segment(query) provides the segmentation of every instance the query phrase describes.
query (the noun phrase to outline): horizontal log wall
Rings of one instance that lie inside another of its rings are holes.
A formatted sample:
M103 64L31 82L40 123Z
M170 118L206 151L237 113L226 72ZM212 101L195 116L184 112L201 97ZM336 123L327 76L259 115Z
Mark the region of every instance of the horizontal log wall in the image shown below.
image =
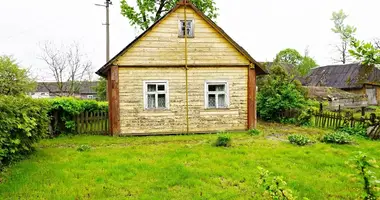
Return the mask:
M142 68L122 67L119 69L120 83L120 112L121 134L168 133L186 133L186 118L185 69L180 67L172 68ZM248 75L247 67L203 67L195 68L191 67L188 72L189 78L189 122L190 132L210 132L224 130L245 130L247 126L247 81ZM169 104L170 108L167 110L144 110L143 93L143 81L148 81L150 80L167 80L169 89ZM204 89L206 80L221 80L228 81L229 85L229 91L230 107L227 109L205 109Z

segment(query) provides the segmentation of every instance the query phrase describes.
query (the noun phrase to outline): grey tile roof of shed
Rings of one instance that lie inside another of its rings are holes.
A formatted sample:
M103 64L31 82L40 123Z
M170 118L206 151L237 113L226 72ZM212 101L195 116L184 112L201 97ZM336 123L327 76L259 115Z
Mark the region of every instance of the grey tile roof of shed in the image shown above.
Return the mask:
M373 66L364 66L359 63L352 63L354 64L336 65L332 65L317 67L312 69L308 76L307 76L300 81L306 86L324 86L337 88L344 89L349 89L362 88L364 84L380 85L380 69Z

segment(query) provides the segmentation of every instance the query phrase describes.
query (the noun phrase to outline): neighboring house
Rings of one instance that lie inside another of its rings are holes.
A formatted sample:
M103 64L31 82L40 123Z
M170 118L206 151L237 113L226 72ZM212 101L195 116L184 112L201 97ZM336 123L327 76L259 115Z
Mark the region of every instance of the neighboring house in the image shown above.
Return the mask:
M338 88L344 90L348 92L359 94L363 94L367 95L368 99L368 104L373 105L380 104L380 71L378 68L369 66L364 66L358 63L352 63L354 64L338 65L334 65L324 66L313 68L308 76L302 80L303 85L308 86L324 86Z
M162 134L199 133L215 132L225 130L233 131L246 130L256 126L256 108L255 101L256 75L265 74L260 65L241 47L235 42L219 27L188 1L182 0L175 7L138 37L101 68L96 73L108 79L108 93L111 129L112 135L139 135Z
M366 95L362 94L358 94L347 92L343 90L331 87L313 86L305 86L308 92L308 98L316 100L321 102L322 101L328 101L329 103L329 108L335 110L339 109L339 107L342 108L351 108L366 107L368 104L368 100Z
M37 86L35 91L30 93L31 98L53 98L59 96L68 96L69 94L68 90L69 86L69 82L64 82L63 85L63 92L60 91L56 82L39 82L38 81ZM97 82L90 82L84 81L86 82L79 82L76 91L72 96L83 99L96 99L97 95L97 93L94 88L97 84Z

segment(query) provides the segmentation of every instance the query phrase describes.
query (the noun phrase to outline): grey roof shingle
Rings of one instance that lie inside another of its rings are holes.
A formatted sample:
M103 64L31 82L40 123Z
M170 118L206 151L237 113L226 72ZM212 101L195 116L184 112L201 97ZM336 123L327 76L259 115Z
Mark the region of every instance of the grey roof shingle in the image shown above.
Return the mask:
M333 87L343 89L347 89L362 88L364 84L380 85L380 70L373 66L365 66L358 63L352 63L354 64L336 65L332 65L317 67L312 69L308 76L307 76L300 81L306 86L322 86Z

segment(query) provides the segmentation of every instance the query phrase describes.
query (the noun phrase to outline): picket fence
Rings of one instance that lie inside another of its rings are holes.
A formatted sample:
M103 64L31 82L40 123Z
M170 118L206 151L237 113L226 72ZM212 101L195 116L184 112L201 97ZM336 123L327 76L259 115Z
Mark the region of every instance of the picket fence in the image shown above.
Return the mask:
M370 117L364 116L364 115L359 118L354 118L352 113L347 112L343 114L339 112L338 113L317 111L313 113L314 117L314 126L324 128L332 128L334 129L345 126L353 127L359 125L366 126L364 127L370 126L371 128L369 132L367 132L368 136L372 139L380 139L380 116L378 117L373 113L370 114Z
M76 133L81 134L102 135L108 135L109 133L109 126L108 113L106 112L84 112L74 117L74 119L76 123Z

